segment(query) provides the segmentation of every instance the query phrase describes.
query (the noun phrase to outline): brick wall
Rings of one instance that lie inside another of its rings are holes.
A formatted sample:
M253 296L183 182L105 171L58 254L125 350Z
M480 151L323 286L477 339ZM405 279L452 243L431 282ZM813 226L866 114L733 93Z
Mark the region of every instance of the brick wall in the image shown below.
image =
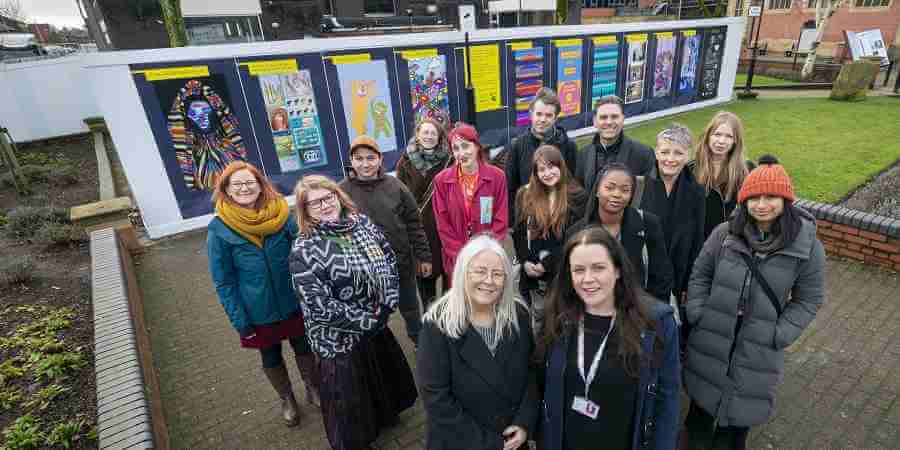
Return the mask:
M843 30L862 31L879 28L887 46L896 42L899 37L897 33L900 22L900 0L894 0L886 7L854 7L855 0L848 0L847 4L836 11L830 22L823 38L824 43L844 43ZM773 46L780 39L794 41L798 39L804 22L815 19L815 8L801 8L800 4L806 4L805 0L795 1L791 9L775 10L765 10L760 31L760 41L773 41ZM834 45L824 44L817 53L821 55L832 55L834 51Z
M812 214L817 218L818 235L828 254L853 259L867 264L880 266L900 272L900 220L870 214L837 206L802 200L796 203Z

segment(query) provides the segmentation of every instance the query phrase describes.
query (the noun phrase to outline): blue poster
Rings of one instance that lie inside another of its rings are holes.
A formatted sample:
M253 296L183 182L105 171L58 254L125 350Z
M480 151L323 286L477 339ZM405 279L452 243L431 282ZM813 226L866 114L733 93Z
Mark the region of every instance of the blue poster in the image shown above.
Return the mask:
M617 88L617 75L619 55L619 45L615 37L609 38L601 38L595 39L595 46L593 52L591 98L591 105L593 106L599 98L609 95L615 95Z
M360 135L368 135L376 140L382 152L389 152L397 150L396 135L390 96L391 92L388 80L387 66L385 60L373 60L358 63L336 64L336 68L342 94L342 100L345 113L349 138L351 141Z
M696 83L697 68L699 60L701 36L695 34L690 36L685 37L683 48L679 88L680 91L687 91L695 89Z
M582 45L574 46L562 47L558 49L557 79L557 91L561 105L560 117L574 116L580 113L582 101L581 97L582 87Z

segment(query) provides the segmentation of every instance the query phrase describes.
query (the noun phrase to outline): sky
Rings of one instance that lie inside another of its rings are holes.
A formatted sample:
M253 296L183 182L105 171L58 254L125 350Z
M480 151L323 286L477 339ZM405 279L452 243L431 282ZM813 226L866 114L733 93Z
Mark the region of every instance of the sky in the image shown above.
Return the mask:
M29 23L49 23L58 27L84 27L84 23L79 13L76 0L18 0Z

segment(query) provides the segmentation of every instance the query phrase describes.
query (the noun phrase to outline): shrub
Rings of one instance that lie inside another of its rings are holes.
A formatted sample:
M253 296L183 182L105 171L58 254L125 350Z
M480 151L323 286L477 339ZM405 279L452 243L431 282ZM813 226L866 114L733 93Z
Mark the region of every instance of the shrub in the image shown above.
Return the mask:
M61 379L69 372L76 370L84 366L86 362L81 354L69 352L45 355L41 355L33 366L36 377L39 381L54 379Z
M9 426L2 432L6 442L2 449L5 450L23 450L39 448L44 442L44 437L40 430L40 424L38 420L29 415L25 415L18 418L13 424Z
M23 398L22 391L14 386L10 386L5 388L0 385L0 412L13 409L19 401L20 402Z
M25 403L25 407L28 408L38 407L38 409L43 410L49 406L51 402L64 393L71 389L63 387L58 384L50 384L40 390Z
M80 434L86 422L82 419L78 420L70 420L66 422L58 423L47 436L46 441L47 444L53 446L57 445L69 449L81 438Z
M65 209L42 206L18 206L10 211L7 215L7 223L4 229L4 233L7 237L15 239L30 239L41 226L48 222L63 223L68 223L68 214Z
M66 244L76 242L82 242L87 240L87 236L84 230L79 226L67 223L46 222L41 227L36 230L32 239L33 242L46 245L55 245Z
M0 286L5 286L21 284L27 284L33 279L35 267L34 257L28 255L21 255L2 258L0 262Z

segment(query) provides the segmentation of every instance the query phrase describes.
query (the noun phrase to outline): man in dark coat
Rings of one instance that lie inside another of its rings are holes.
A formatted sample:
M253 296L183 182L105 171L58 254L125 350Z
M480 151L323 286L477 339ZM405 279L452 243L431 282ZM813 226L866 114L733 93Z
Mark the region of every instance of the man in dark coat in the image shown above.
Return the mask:
M431 273L431 253L429 243L425 235L415 198L404 184L394 177L384 173L382 156L377 142L369 136L361 135L352 141L349 153L352 169L348 177L339 184L359 208L361 212L370 218L384 233L396 255L400 280L399 295L399 310L406 324L408 334L413 343L417 343L421 322L415 276L416 272L415 261L421 261L420 273Z
M576 179L588 190L592 189L596 180L596 176L607 163L618 162L627 166L635 176L646 176L653 168L655 164L654 152L647 146L625 136L623 131L625 118L621 99L615 95L603 96L595 102L594 117L594 126L597 131L591 144L580 149L577 156L576 167L573 172Z
M515 198L520 187L528 183L531 174L533 162L533 156L537 148L542 145L552 145L558 148L562 154L570 173L574 173L576 163L577 151L574 140L570 140L564 128L557 125L557 118L562 106L556 94L552 89L544 87L539 90L529 107L529 114L531 121L530 129L513 140L510 145L505 166L508 190L510 224L515 224Z

